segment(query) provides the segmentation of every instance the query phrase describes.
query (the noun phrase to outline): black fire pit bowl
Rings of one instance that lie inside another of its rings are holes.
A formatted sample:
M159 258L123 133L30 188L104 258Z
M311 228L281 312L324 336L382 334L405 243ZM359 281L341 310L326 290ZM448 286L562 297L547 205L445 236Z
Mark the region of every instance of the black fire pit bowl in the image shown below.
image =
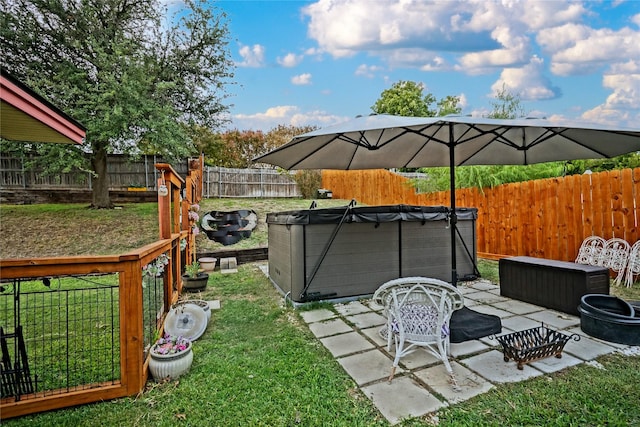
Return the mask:
M640 345L640 319L635 310L633 305L621 299L611 295L597 294L587 294L582 297L578 309L581 319L581 329L590 336L610 342L631 345Z

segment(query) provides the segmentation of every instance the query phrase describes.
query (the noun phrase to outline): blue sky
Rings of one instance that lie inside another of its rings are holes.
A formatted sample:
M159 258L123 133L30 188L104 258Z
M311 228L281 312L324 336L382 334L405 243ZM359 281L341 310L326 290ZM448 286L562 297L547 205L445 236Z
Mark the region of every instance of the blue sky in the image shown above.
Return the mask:
M640 127L640 1L552 1L484 0L470 1L378 0L258 1L227 0L215 2L217 8L226 13L230 34L229 50L236 65L234 83L228 89L232 128L243 130L268 130L280 124L326 126L371 112L371 107L384 91L400 79L423 83L425 93L432 93L438 100L451 94L461 97L463 114L487 115L495 92L503 87L520 97L522 106L529 116L578 120L635 128Z

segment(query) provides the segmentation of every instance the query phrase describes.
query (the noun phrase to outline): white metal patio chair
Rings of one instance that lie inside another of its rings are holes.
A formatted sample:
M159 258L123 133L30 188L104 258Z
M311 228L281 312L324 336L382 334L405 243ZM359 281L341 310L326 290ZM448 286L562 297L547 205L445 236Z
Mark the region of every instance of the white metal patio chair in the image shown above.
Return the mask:
M625 276L625 272L630 253L631 247L626 240L618 238L612 238L606 241L605 246L601 254L601 258L600 265L610 269L617 273L618 273L614 281L615 285L620 285Z
M607 241L603 238L598 236L589 236L583 240L576 258L575 263L583 264L586 265L601 266L602 259L601 256Z
M630 288L634 282L634 277L640 273L640 240L637 240L631 247L625 274L625 285Z
M437 279L416 277L398 279L383 284L374 295L373 299L384 307L384 312L387 317L387 350L391 351L391 341L395 342L395 356L389 378L391 382L402 357L421 347L443 362L455 388L458 389L454 374L448 359L449 349L449 321L454 310L464 307L464 298L460 291L447 283Z

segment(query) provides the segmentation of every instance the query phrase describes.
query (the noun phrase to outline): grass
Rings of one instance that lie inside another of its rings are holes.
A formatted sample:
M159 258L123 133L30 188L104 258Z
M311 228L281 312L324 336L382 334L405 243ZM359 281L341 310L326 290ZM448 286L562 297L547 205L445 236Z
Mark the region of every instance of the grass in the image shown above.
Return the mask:
M150 382L144 392L138 396L2 421L5 426L41 425L56 426L83 426L98 425L121 426L227 426L231 425L254 426L384 426L388 424L329 353L303 323L297 311L283 305L280 296L255 264L240 265L238 273L229 275L212 274L206 292L191 296L206 299L220 299L223 309L214 311L207 331L194 345L194 363L189 373L175 381L158 384ZM514 384L501 384L491 391L427 417L403 421L403 426L427 426L438 420L440 426L559 425L640 425L640 408L636 400L640 393L640 357L612 354L598 359L604 370L583 364L563 371ZM46 221L57 221L63 229L88 230L83 218L96 222L95 214L104 213L104 221L117 228L121 219L128 228L131 221L143 230L145 221L155 223L155 211L148 206L126 205L117 215L110 211L92 211L80 206L37 205L16 207L0 206L0 240L11 230L6 224L26 224L6 217L10 213L19 213L23 219L36 220L43 213L57 211ZM255 209L262 218L263 210L255 200L204 200L203 210L232 210L240 207ZM70 241L90 248L97 234L78 232L63 237L50 236L57 246L71 247ZM113 243L121 247L146 238L155 240L155 234L131 236L121 231L98 240L114 239ZM497 262L481 261L479 267L484 278L497 282ZM274 207L263 212L307 208L310 201L287 201L285 208L273 201ZM112 253L107 241L94 242L96 250ZM628 292L640 300L640 287L636 286ZM251 238L261 242L259 229ZM14 252L2 242L2 247Z
M116 210L93 210L82 204L61 205L57 204L22 205L0 205L0 245L2 258L29 258L74 255L108 255L122 253L141 247L158 239L159 233L157 217L157 203L143 203L141 204L128 204Z
M58 277L44 285L42 280L20 282L20 323L23 327L24 339L28 356L31 378L38 381L37 390L42 392L64 388L84 387L90 383L107 382L119 377L119 347L113 345L119 334L118 297L118 279L116 274L91 277ZM13 284L3 284L0 294L0 326L14 325L14 303ZM8 347L9 352L13 355L14 347ZM94 360L100 360L104 363L96 364Z
M0 204L0 258L27 258L72 255L106 255L122 253L141 247L158 239L159 231L157 221L157 203L141 203L139 204L125 204L114 210L90 210L86 204L68 204L10 205ZM267 247L267 230L266 213L310 208L311 200L297 199L204 199L201 203L200 215L213 211L228 211L240 209L252 209L258 213L259 221L250 238L245 239L230 247L226 247L221 244L210 240L202 232L197 238L198 252L207 252L228 249L243 249L261 247ZM319 207L345 206L349 201L332 199L318 201Z
M203 337L194 343L194 362L188 374L176 381L160 384L150 383L143 394L135 398L126 398L10 420L2 422L7 426L37 425L60 426L64 425L85 426L101 425L128 426L211 425L283 426L292 425L318 426L331 424L327 420L340 420L334 425L355 426L385 425L372 404L361 394L348 376L335 362L332 357L300 321L297 313L281 305L281 300L270 283L255 265L241 265L237 274L229 275L213 274L207 290L198 296L207 299L221 299L222 309L212 313L211 323Z

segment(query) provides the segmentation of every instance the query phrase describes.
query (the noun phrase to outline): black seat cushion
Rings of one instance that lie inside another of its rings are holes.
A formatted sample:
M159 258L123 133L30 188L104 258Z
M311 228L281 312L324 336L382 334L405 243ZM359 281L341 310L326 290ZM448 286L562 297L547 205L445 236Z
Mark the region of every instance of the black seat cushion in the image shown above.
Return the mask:
M481 313L472 310L466 307L461 309L454 311L450 320L450 342L455 343L459 343L501 333L502 329L501 320L498 316Z

